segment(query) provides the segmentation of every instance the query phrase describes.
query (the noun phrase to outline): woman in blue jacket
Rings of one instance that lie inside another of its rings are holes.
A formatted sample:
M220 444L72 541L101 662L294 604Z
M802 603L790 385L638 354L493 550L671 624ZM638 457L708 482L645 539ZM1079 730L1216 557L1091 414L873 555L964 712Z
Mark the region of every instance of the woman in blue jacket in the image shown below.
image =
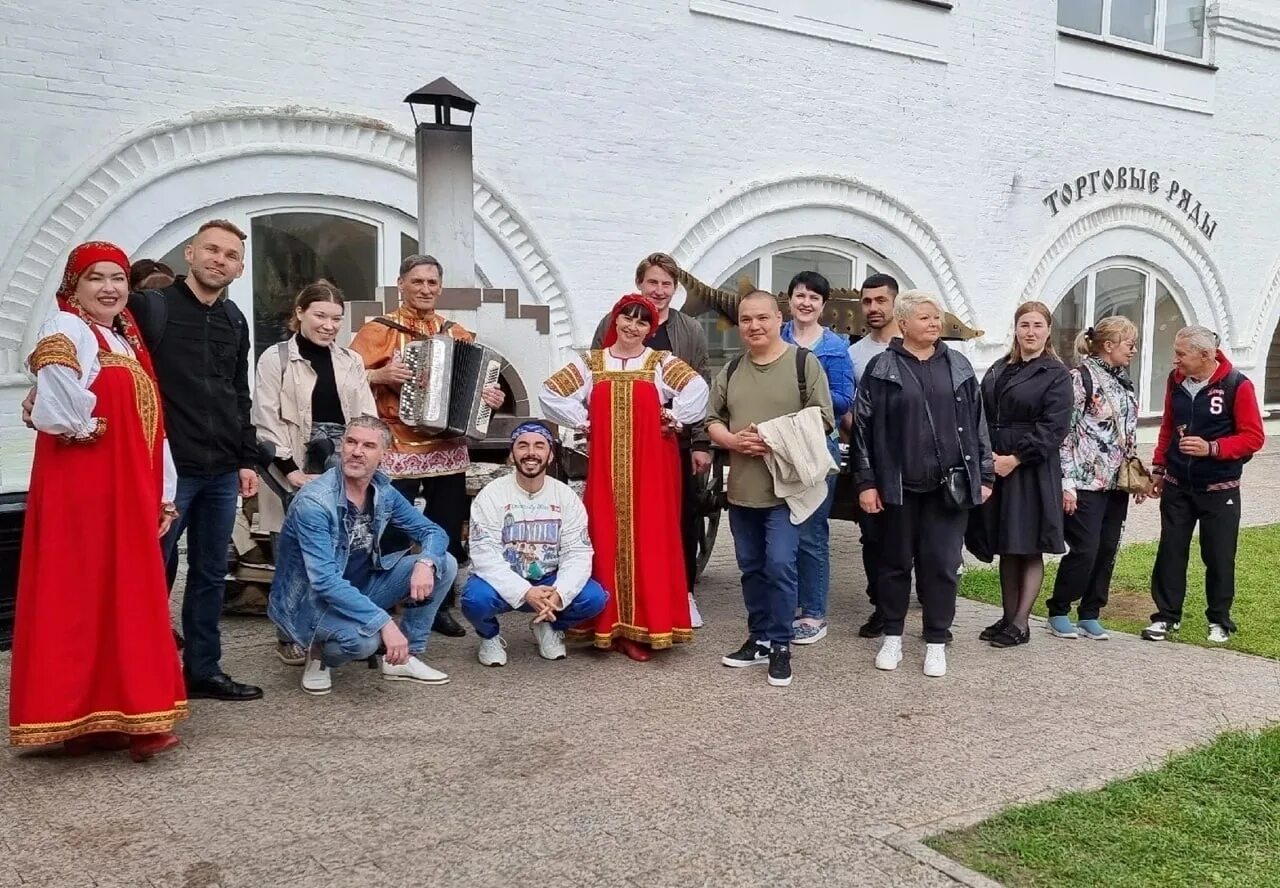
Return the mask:
M794 276L787 289L791 319L783 325L781 335L784 341L812 351L827 375L837 429L842 417L851 410L855 393L853 371L846 339L819 324L831 286L825 277L815 271L803 271ZM822 639L827 633L826 611L829 586L829 538L828 519L835 490L836 474L828 478L828 494L823 504L801 527L798 569L799 604L801 615L795 622L794 644L812 644ZM833 431L827 445L838 465L840 459L837 433Z

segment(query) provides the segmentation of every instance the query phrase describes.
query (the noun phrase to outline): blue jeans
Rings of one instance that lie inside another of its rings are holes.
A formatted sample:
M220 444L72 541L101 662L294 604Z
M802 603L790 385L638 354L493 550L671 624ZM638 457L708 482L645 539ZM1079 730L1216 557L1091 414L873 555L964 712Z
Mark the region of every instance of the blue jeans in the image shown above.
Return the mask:
M417 556L407 555L399 559L390 569L373 571L366 588L360 590L377 606L389 612L398 604L403 604L399 627L407 639L409 652L415 655L424 654L435 617L456 578L457 564L453 556L446 553L444 571L436 579L431 597L422 602L412 602L409 598L410 577L417 562ZM363 625L326 609L321 615L312 643L320 645L321 661L331 669L354 660L362 660L374 655L381 644L380 631L366 632Z
M491 585L473 573L464 587L460 604L462 612L482 639L493 638L499 634L498 615L510 612L512 608ZM557 619L552 622L552 629L563 631L584 621L592 619L602 612L608 602L608 593L595 579L590 579L564 610L558 612ZM550 586L555 584L555 575L552 574L530 585ZM522 612L530 613L534 610L525 603L518 609Z
M183 532L187 533L187 576L182 611L182 624L185 641L183 652L184 669L190 680L203 680L219 675L221 653L219 624L223 605L228 564L228 550L234 525L239 495L239 481L237 471L213 475L179 475L175 503L180 515L162 541L162 550L165 554L167 575L171 586L176 575L178 560L178 542Z
M828 520L833 501L837 476L833 474L827 478L828 491L826 498L814 514L801 525L797 563L798 577L798 602L802 618L826 618L830 576L829 547L829 525ZM838 443L828 438L828 448L838 466L840 458Z
M748 627L751 639L789 645L793 636L793 622L797 601L797 559L801 527L791 524L789 508L783 504L766 508L753 508L730 505L728 512L738 565L741 572L743 596L748 615Z

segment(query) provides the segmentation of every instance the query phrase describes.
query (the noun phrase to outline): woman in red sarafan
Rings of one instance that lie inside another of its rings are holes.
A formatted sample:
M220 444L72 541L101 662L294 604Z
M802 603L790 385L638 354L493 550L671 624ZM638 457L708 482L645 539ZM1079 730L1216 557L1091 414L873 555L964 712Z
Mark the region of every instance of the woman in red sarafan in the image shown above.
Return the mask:
M165 439L161 403L150 360L127 309L129 260L121 249L105 242L89 242L72 250L57 297L58 308L45 323L27 365L38 381L31 421L38 432L29 490L20 566L10 694L10 743L16 747L63 743L68 754L127 749L137 762L177 745L173 725L188 714L181 666L171 629L160 538L176 515L172 502L177 478Z
M688 365L668 352L649 349L643 342L658 325L656 307L639 294L624 296L614 307L603 349L588 351L551 376L540 393L540 403L549 419L589 434L588 478L584 497L594 555L593 576L611 592L607 607L592 623L569 632L571 637L591 639L598 648L614 648L639 661L650 660L650 651L693 640L680 534L680 477L678 445L673 433L681 426L703 421L708 398L707 383Z

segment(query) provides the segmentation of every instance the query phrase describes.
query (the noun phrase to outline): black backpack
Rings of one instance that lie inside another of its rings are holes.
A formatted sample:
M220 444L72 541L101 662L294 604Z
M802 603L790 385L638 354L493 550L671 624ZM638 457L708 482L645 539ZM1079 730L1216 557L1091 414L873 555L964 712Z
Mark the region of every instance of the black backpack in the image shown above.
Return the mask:
M797 346L795 351L796 359L796 373L800 397L800 402L802 409L807 401L808 393L806 375L807 356L811 353L808 349ZM739 355L729 363L726 378L726 393L729 383L745 355Z

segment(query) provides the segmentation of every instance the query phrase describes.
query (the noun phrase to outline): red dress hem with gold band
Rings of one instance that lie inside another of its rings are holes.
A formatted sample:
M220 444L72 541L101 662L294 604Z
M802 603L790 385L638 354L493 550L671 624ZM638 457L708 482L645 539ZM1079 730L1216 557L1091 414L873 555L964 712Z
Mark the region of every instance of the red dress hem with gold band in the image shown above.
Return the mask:
M371 385L379 417L391 428L393 442L384 456L381 467L392 479L438 477L465 472L470 464L467 442L464 437L447 435L431 435L405 425L399 421L399 388L385 385ZM349 347L361 356L367 370L379 369L398 356L411 338L408 334L376 321L365 323L353 339ZM446 319L435 313L425 319L403 306L383 317L422 336L436 336L443 330ZM447 335L462 342L474 342L474 334L455 323L448 326Z
M170 625L167 585L158 532L162 485L163 420L158 393L145 349L137 350L137 358L113 352L97 329L99 372L88 389L96 396L97 436L75 441L42 432L37 436L20 563L10 696L10 743L16 747L58 743L91 733L153 734L167 732L189 714L181 666ZM69 337L59 334L40 340L28 363L34 373L51 363L68 367L85 377Z
M597 647L608 648L618 636L659 649L693 640L680 529L680 496L679 452L675 437L663 433L659 393L653 379L664 352L652 351L637 370L606 370L603 351L590 351L583 356L594 381L587 406L590 428L588 474L584 499L594 553L593 576L611 592L607 606L597 618L566 633L574 640L590 639Z

